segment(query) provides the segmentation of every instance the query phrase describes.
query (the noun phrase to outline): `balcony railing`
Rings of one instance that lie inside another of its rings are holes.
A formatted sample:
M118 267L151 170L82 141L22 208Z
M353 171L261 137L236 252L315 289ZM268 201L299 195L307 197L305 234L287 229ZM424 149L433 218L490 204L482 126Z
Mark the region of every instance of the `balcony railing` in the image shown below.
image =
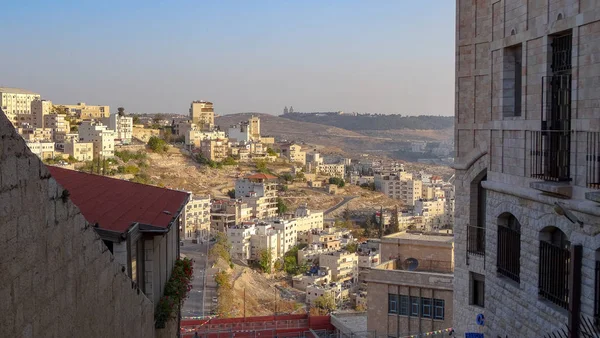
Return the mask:
M520 282L520 232L505 226L499 226L498 229L497 260L497 271L503 275L517 282Z
M468 225L467 228L467 253L472 255L481 256L485 256L485 229L484 227Z
M600 326L600 261L596 261L595 266L595 284L594 313L594 317L596 326Z
M539 269L539 295L564 308L567 308L569 303L569 285L568 281L569 275L570 251L568 249L554 245L544 241L540 241Z
M571 131L555 131L545 130L543 131L530 131L529 144L529 152L530 176L547 181L554 181L558 182L571 180L570 173L570 154Z
M600 132L587 132L586 135L586 183L589 188L600 189Z

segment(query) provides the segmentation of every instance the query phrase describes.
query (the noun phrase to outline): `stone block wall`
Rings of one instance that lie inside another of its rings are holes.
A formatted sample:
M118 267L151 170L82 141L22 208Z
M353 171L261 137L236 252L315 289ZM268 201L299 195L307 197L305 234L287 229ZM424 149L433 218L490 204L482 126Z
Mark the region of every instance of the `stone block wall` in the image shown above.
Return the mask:
M595 204L585 199L584 194L593 190L587 187L587 134L600 131L600 0L457 0L455 137L456 159L455 241L454 324L458 336L479 331L474 319L479 312L486 315L485 336L538 337L567 324L566 312L538 297L539 231L546 226L556 226L566 233L571 244L583 244L583 271L582 312L589 317L593 314L593 288L596 251L600 246L596 232L591 225L600 223L600 215ZM573 196L569 201L562 200L587 225L582 228L553 213L553 203L559 199L542 195L539 191L529 188L529 183L538 180L531 177L532 142L536 132L541 129L543 77L550 75L552 36L566 31L572 32L571 114L571 169ZM498 217L505 212L511 212L521 224L521 283L513 283L497 275L496 262ZM473 225L477 205L471 197L474 192L472 183L487 170L487 190L485 257L467 254L467 225ZM510 55L506 49L521 45L521 98L510 97L510 65ZM485 278L485 309L470 305L470 273L484 274ZM521 116L504 114L513 99L521 99Z
M68 192L58 185L38 158L30 152L24 141L16 132L4 114L0 111L0 314L2 321L0 328L0 337L154 337L154 306L143 293L133 288L131 280L121 269L103 242L84 218L79 210L69 199Z

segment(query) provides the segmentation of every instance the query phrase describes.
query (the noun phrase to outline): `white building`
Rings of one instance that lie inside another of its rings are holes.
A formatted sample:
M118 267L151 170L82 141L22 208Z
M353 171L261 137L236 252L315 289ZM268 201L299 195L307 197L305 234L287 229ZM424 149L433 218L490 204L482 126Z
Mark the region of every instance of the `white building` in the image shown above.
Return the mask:
M319 174L332 177L336 177L343 178L345 174L345 165L343 164L321 164L316 167Z
M211 226L211 203L210 196L203 197L199 196L194 196L190 191L190 198L187 203L182 214L182 227L180 237L190 239L201 235L204 239L209 234Z
M323 211L313 211L309 210L305 204L296 209L294 219L296 221L297 231L302 232L314 229L318 229L319 230L323 229Z
M297 233L298 233L296 221L292 219L293 220L287 220L280 219L267 222L272 225L273 229L280 231L280 241L279 248L281 253L283 254L288 251L297 244Z
M397 199L403 201L405 205L410 206L414 205L415 201L422 197L422 181L413 178L412 174L405 172L393 172L395 173L381 174L376 174L374 177L374 182L376 190L381 192L387 195L391 198Z
M185 137L185 145L192 145L197 148L201 147L202 141L207 140L225 140L227 139L226 135L224 131L216 130L217 129L209 130L202 130L195 127L193 129L189 129L184 133Z
M63 149L65 155L74 157L78 161L91 161L94 159L93 152L93 148L94 146L92 142L79 142L76 140L70 140L72 141L63 143L64 151Z
M115 133L115 140L123 144L130 144L133 136L133 117L122 116L117 113L116 114L112 114L107 118L102 118L102 123Z
M41 159L55 158L55 142L39 141L35 141L33 142L25 142L31 151Z
M94 146L94 158L109 158L114 156L115 133L107 128L107 126L101 124L101 123L93 121L83 121L79 127L78 132L80 142L92 142Z
M351 253L344 250L337 250L339 251L321 254L319 257L319 265L330 269L333 281L341 282L358 278L358 255L355 253Z
M430 230L439 229L447 225L445 210L446 203L445 198L436 198L428 200L424 199L420 199L415 202L414 214L419 216L423 216L422 220L426 230Z
M37 99L40 99L40 95L31 91L17 88L0 87L0 108L12 123L16 126L17 120L17 114L31 114L31 102Z

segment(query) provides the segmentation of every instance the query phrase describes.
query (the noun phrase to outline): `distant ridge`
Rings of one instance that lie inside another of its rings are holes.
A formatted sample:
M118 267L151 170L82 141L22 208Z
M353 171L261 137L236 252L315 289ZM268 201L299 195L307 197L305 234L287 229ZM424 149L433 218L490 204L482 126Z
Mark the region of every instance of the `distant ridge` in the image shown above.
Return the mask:
M340 112L320 113L301 113L295 112L280 115L280 117L296 121L322 124L355 131L368 130L388 130L401 129L424 130L439 130L453 128L454 124L454 116L433 116L429 115L411 116L394 115L372 114L345 114Z

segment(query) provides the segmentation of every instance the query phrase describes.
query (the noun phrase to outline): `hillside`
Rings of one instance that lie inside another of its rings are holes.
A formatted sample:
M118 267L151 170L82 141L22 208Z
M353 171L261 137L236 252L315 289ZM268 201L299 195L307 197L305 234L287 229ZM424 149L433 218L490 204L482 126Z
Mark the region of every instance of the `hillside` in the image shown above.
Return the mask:
M288 113L281 115L281 117L297 121L315 123L337 127L355 131L366 130L397 130L401 129L420 130L439 130L452 128L454 124L454 116L428 116L424 115L416 116L388 115L363 114L361 115L339 114L318 114L296 113Z
M324 124L299 121L266 114L254 114L261 118L261 134L273 136L279 139L284 139L301 143L304 142L312 146L317 146L320 152L325 154L332 153L355 155L359 153L375 152L384 155L397 150L408 142L415 140L434 141L440 141L452 138L452 129L438 130L390 130L382 131L365 128L359 132ZM252 114L241 113L221 116L215 118L215 123L225 130L231 125L247 120Z

